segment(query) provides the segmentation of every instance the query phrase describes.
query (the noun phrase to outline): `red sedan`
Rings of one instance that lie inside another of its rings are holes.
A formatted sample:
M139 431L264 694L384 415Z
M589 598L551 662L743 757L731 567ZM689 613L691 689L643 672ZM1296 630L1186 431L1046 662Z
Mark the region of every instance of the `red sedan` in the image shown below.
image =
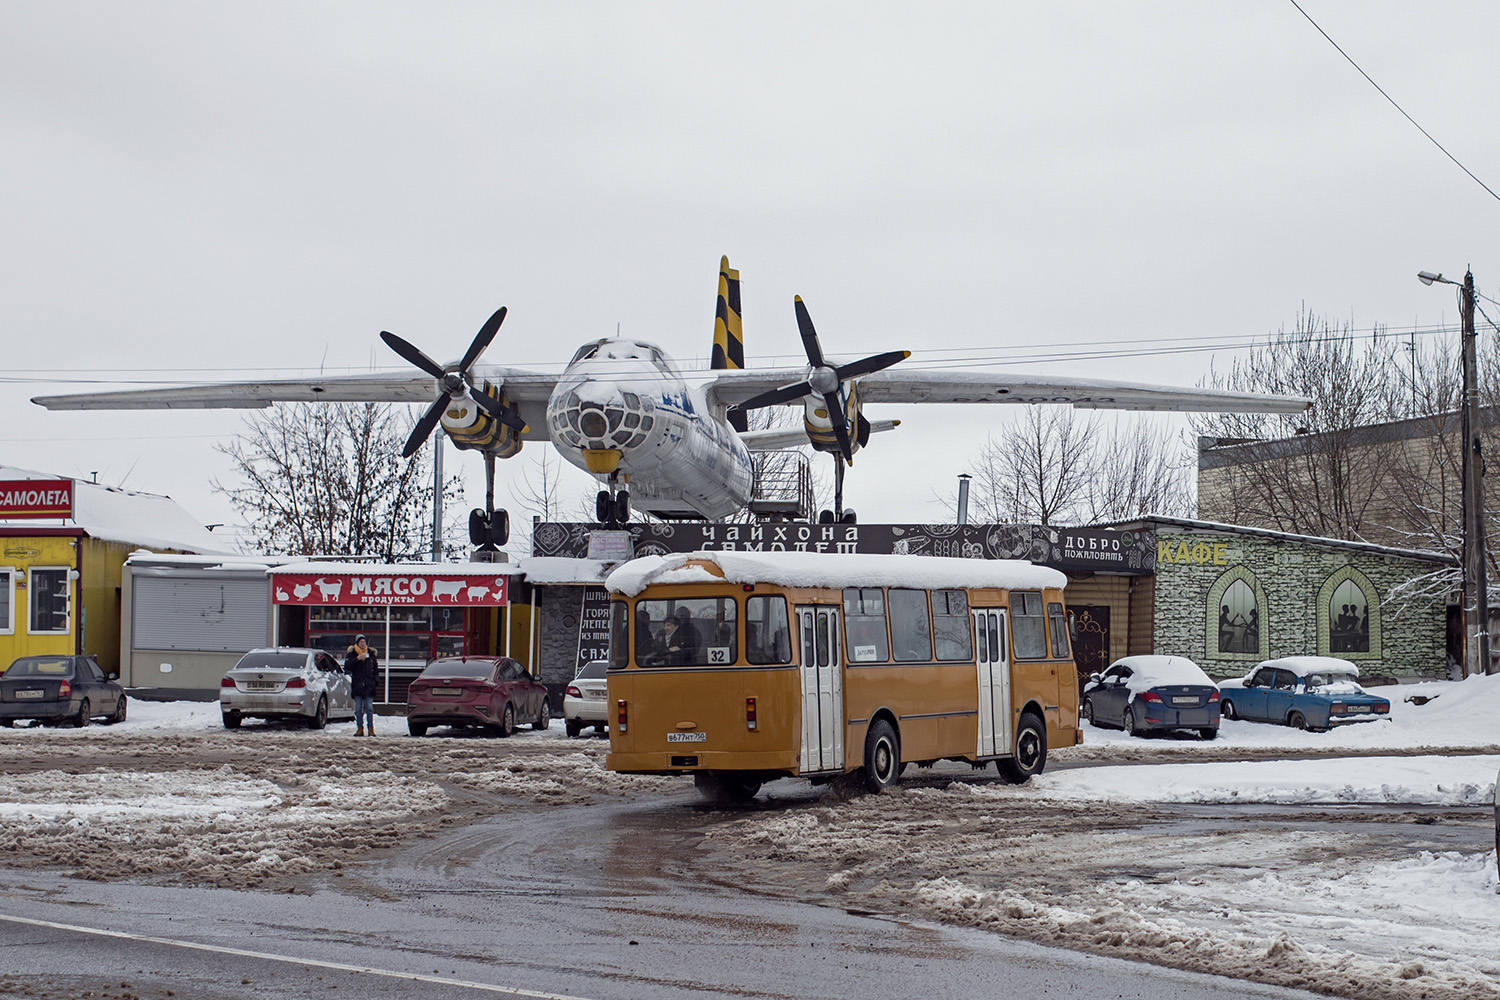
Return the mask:
M482 727L499 736L511 736L519 721L529 722L536 731L548 729L551 719L546 687L532 677L523 665L511 658L456 657L434 660L409 686L407 709L408 730L412 736L421 737L433 726Z

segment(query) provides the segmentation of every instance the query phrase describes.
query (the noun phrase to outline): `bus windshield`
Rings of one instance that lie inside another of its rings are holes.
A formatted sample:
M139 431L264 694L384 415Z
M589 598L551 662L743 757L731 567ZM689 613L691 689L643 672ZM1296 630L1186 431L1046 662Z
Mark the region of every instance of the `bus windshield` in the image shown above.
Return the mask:
M733 664L737 658L737 600L733 596L640 600L635 605L635 646L637 663L642 666L701 666Z

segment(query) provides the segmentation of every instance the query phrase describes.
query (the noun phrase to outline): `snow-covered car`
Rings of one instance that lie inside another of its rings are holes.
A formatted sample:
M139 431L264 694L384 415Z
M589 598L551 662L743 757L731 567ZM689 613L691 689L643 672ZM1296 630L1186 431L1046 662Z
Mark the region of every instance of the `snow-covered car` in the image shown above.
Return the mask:
M1340 658L1317 656L1295 656L1263 661L1245 677L1221 682L1221 712L1224 718L1277 723L1314 731L1325 731L1336 725L1389 718L1390 701L1369 693L1358 684L1359 670L1354 663Z
M1082 716L1090 725L1119 727L1136 737L1151 732L1183 729L1194 730L1204 739L1211 740L1217 736L1220 718L1219 689L1196 663L1182 656L1138 655L1117 660L1102 672L1091 675L1082 695Z
M330 719L353 719L354 711L349 678L335 659L325 651L299 647L279 647L250 650L221 679L220 701L223 723L226 728L238 728L244 718L277 719L299 719L315 730L323 728Z
M566 687L563 705L566 731L570 737L577 737L586 726L593 726L596 733L606 733L608 718L606 672L608 668L608 660L592 660L585 664L571 683Z
M507 737L513 734L519 721L529 722L535 731L550 728L551 717L547 688L535 679L520 662L507 657L450 657L432 661L408 687L407 719L409 734L421 738L433 726L466 727L483 727L496 736Z
M35 724L54 724L69 723L77 727L87 726L94 718L102 716L109 723L124 722L127 711L127 698L114 673L106 676L92 655L36 655L16 659L0 678L0 726L8 727L18 720L29 719Z

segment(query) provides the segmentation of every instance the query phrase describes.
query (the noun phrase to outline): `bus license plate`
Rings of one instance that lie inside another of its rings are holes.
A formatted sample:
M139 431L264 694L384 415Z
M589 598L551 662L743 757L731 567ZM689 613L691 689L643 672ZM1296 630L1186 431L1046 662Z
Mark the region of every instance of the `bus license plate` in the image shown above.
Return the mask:
M668 743L705 743L707 737L706 732L668 732L666 739Z

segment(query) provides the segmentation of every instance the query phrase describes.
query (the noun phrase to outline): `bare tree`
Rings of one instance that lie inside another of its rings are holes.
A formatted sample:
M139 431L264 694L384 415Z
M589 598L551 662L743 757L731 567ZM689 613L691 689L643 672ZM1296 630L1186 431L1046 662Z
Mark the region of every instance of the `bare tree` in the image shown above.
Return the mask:
M1012 430L990 435L970 469L969 518L971 522L1045 524L1075 522L1088 515L1090 485L1100 421L1093 415L1081 418L1071 407L1027 406L1019 415ZM956 500L951 495L944 502L956 510Z
M219 450L233 460L240 482L228 487L214 480L212 488L226 496L246 523L244 536L254 549L270 554L372 556L386 562L424 558L429 554L433 493L430 453L426 448L408 461L399 455L413 422L406 411L381 404L359 404L301 404L277 406L247 418L245 432ZM445 517L443 553L452 559L463 552L462 540L454 541L457 516ZM456 475L443 483L445 512L454 510L461 495L461 481Z
M1139 416L1127 419L1117 418L1109 433L1094 450L1094 460L1086 494L1087 520L1091 523L1105 523L1133 519L1153 514L1174 517L1192 517L1195 513L1192 461L1178 435L1164 424L1153 424Z
M1292 330L1281 329L1266 346L1253 349L1226 374L1211 372L1207 384L1216 388L1306 396L1314 402L1310 412L1294 415L1252 414L1195 414L1191 423L1200 437L1236 447L1236 455L1212 490L1199 483L1199 515L1212 520L1267 526L1295 533L1365 541L1369 518L1384 490L1381 475L1374 475L1361 448L1360 429L1399 414L1403 400L1395 345L1378 330L1367 340L1357 340L1348 324L1338 328L1303 311Z

